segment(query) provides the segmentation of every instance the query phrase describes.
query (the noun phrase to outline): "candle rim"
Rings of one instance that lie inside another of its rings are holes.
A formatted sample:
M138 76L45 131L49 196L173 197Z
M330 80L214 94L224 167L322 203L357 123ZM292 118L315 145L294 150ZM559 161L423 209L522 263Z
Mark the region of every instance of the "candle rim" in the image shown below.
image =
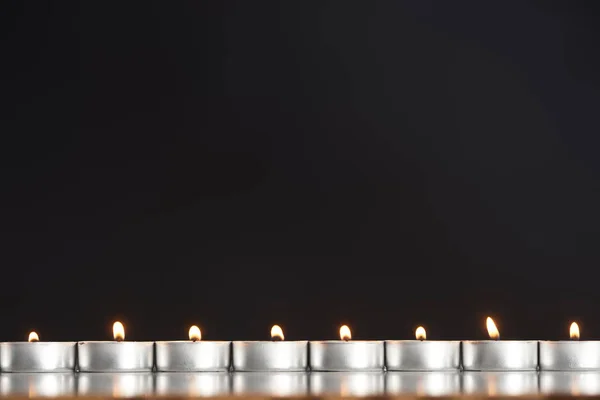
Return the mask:
M453 340L427 339L423 340L415 339L388 339L390 340L385 340L386 343L392 343L390 344L399 343L405 343L403 342L412 343L418 342L427 343L451 343L455 344L463 342L460 340Z
M156 342L154 341L130 341L132 340L126 341L107 340L105 341L98 340L92 341L79 341L75 342L79 345L88 344L118 344L122 345L133 344L153 344Z
M381 344L385 343L385 340L358 340L352 339L348 340L335 339L331 340L326 340L314 341L312 340L308 342L311 343L333 343L331 344L340 343L361 343L365 344L366 343Z
M221 340L198 340L196 341L180 339L181 340L168 340L154 341L154 343L158 344L179 343L190 343L198 344L202 343L219 344L227 344L231 343L231 341Z
M241 344L241 343L245 344L262 343L307 343L310 341L306 340L243 340L237 341L239 340L234 340L230 342L236 344Z
M19 344L37 345L52 344L63 344L74 345L78 343L77 341L30 341L32 342L26 341L20 341L8 342L4 341L6 342L0 342L0 346Z

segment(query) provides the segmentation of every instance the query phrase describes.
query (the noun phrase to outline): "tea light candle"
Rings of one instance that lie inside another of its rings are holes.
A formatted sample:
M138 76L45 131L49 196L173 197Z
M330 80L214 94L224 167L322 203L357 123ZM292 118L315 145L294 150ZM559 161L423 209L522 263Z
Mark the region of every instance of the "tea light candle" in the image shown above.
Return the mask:
M76 395L76 381L75 374L72 372L46 373L12 373L0 375L0 395L5 396L47 397L58 397L62 396L71 397Z
M340 329L340 341L311 341L309 345L310 359L310 366L313 371L336 371L371 370L382 370L385 368L384 359L384 341L351 341L351 332L348 326L344 325Z
M233 341L233 369L236 371L305 371L308 366L308 341L284 341L283 331L278 325L274 325L271 330L271 337L272 341Z
M573 322L570 327L570 341L540 341L540 369L545 370L596 370L600 369L600 341L580 341L580 331L577 323Z
M389 340L385 342L386 365L388 370L421 371L450 370L458 370L460 367L460 341L426 341L426 330L420 326L415 331L416 340Z
M156 342L156 368L158 372L169 371L175 372L208 371L227 371L230 366L230 353L231 342L227 341L201 341L202 336L200 329L195 325L190 328L188 333L189 341L162 341Z
M513 370L537 370L538 362L538 341L499 341L500 334L493 320L489 316L486 321L489 336L493 340L483 341L462 341L463 363L464 370L485 370L490 371Z
M538 373L535 371L525 371L483 372L480 371L476 372L463 372L463 390L464 394L471 395L503 396L516 396L533 395L539 393L538 380Z
M78 352L79 370L82 372L110 372L127 371L131 372L140 371L151 371L153 367L154 357L154 342L125 342L125 331L123 325L118 321L113 324L113 336L115 340L111 342L101 341L79 342L78 347Z
M236 395L256 395L281 397L298 396L303 396L308 393L309 379L307 372L301 372L285 371L283 372L245 372L233 374L233 393Z
M31 332L27 342L6 342L0 343L0 370L3 372L51 372L74 371L76 359L75 346L75 342L40 342L37 332Z
M150 396L154 394L153 373L149 372L104 372L102 373L82 373L78 374L78 389L77 391L79 396L97 396L117 398L144 397Z
M157 396L175 396L198 397L211 397L224 396L230 394L231 380L231 375L227 372L164 372L155 375L156 383L155 390Z
M311 372L309 385L310 389L310 394L314 396L321 396L325 395L345 397L351 397L376 396L385 393L385 372L381 371L348 371L346 372Z
M386 375L386 393L389 395L405 395L430 396L446 396L459 394L461 391L461 373L457 369L456 371L410 372L392 372L388 371Z
M563 394L575 396L596 396L600 394L600 371L542 371L539 378L541 394Z

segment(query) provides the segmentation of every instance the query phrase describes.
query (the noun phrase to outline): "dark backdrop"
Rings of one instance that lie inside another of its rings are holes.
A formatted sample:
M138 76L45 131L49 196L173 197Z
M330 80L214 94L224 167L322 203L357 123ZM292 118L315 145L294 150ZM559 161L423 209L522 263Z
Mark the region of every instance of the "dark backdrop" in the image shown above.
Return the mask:
M272 323L281 324L288 338L335 339L340 323L350 324L356 338L411 338L418 323L426 326L429 338L485 338L484 317L492 314L505 338L566 338L570 320L579 320L583 337L600 337L599 291L596 270L599 265L600 178L598 107L600 103L599 2L457 1L453 2L416 0L401 2L248 2L2 2L0 158L0 340L22 340L34 328L46 340L109 339L112 320L123 319L130 339L183 339L191 322L200 325L206 339L266 339Z

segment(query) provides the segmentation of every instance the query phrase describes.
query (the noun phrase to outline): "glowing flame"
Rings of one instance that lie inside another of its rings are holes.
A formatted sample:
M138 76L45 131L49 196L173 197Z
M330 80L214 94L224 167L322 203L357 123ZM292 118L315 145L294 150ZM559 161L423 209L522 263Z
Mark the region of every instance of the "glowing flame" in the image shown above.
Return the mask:
M492 340L498 340L500 336L500 334L492 318L491 317L487 317L486 322L487 329L489 336Z
M284 340L284 335L281 327L277 325L273 325L273 326L271 329L271 338L274 340Z
M570 339L577 340L579 340L580 336L580 332L578 324L575 322L573 322L570 326Z
M194 342L202 340L201 339L201 333L200 329L196 325L192 325L189 330L189 339Z
M351 333L350 328L346 325L342 325L339 331L341 340L347 341L351 339Z
M426 339L426 330L421 326L420 326L416 329L415 333L416 339L421 341Z
M113 325L113 334L114 340L119 341L119 342L124 340L125 338L125 331L124 327L122 323L118 321L115 321Z
M37 333L34 331L33 331L29 334L28 338L28 342L35 342L39 341L39 337Z

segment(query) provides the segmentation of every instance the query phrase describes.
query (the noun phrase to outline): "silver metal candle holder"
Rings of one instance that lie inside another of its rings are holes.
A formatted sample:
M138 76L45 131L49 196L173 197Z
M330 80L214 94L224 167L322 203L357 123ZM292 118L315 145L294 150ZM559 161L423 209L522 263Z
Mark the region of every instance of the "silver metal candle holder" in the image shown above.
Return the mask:
M458 370L460 367L460 341L437 341L403 340L385 341L386 366L388 370L395 371L425 371L448 370Z
M539 341L539 361L541 370L600 370L600 341L577 341L572 340L568 341Z
M468 371L479 371L536 370L538 365L538 341L512 341L488 340L486 341L466 341L462 342L462 356L463 368Z
M235 341L233 344L233 371L305 371L308 367L308 341Z
M93 341L91 342L79 342L78 347L78 364L80 372L117 372L121 371L134 372L152 371L154 363L154 342L113 342Z
M156 343L156 369L158 372L169 371L177 372L208 371L227 371L230 366L231 342L225 341L160 341Z
M75 351L76 346L75 342L5 342L0 344L0 370L3 372L56 372L73 371L75 368Z

